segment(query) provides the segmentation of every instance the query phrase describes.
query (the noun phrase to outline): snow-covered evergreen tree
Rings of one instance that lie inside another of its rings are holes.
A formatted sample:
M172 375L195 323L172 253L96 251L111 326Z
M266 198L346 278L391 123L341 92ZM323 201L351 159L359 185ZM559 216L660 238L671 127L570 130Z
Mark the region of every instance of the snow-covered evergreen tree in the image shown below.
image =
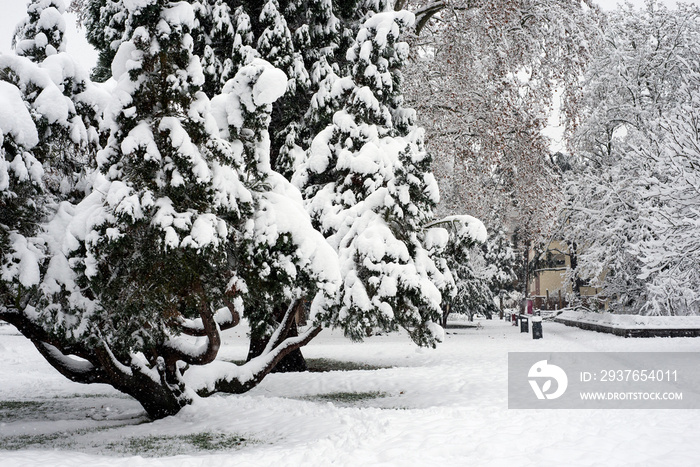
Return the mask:
M268 0L261 13L259 20L261 25L264 29L257 41L257 50L261 57L286 73L288 77L287 90L293 97L296 93L298 88L307 88L309 84L308 73L301 58L301 54L295 51L292 37L284 17L280 12L277 0Z
M348 336L360 340L370 329L393 330L400 326L407 329L414 341L422 345L433 345L439 337L440 292L436 284L440 271L425 249L421 228L430 218L438 196L435 180L427 169L430 158L423 148L421 128L395 128L391 115L399 93L395 72L405 55L407 45L398 41L401 30L412 23L413 14L403 11L377 14L368 20L358 34L357 43L347 54L353 64L353 75L335 81L333 88L344 106L333 115L333 123L316 136L304 162L294 179L307 198L307 207L316 225L338 251L343 279L340 296L326 320L343 328Z
M211 37L214 27L215 18L213 12L215 0L189 0L193 10L195 19L191 34L193 42L192 53L198 56L202 59L204 48L207 44L211 46L212 41Z
M0 162L1 216L0 223L2 251L3 304L26 305L25 298L32 296L28 292L37 285L40 260L45 253L43 241L37 237L41 232L41 223L51 216L57 202L79 199L86 187L84 178L88 167L94 166L94 155L99 143L98 125L106 96L93 86L86 72L63 52L65 24L62 14L65 10L62 0L32 1L27 8L27 17L18 25L14 40L18 56L0 55L0 85L3 89L2 120L0 124L0 143L2 155ZM26 292L20 300L22 287ZM7 299L12 294L16 300Z
M111 63L122 40L125 30L127 14L121 0L91 0L87 3L84 15L84 25L88 42L95 47L98 52L98 61L92 72L93 79L99 82L106 81L111 75Z
M334 13L332 0L309 0L308 7L308 41L302 50L304 54L306 66L310 71L310 77L313 84L317 86L327 76L327 70L323 63L336 65L335 72L339 72L336 56L340 49L341 29L340 21Z
M468 215L450 216L431 222L425 226L428 230L428 243L432 246L431 255L447 280L439 285L442 295L442 316L441 323L444 327L451 312L465 314L472 319L475 314L480 313L489 316L494 311L493 294L488 285L493 274L492 265L487 264L481 249L487 239L487 230L480 220ZM437 242L432 238L439 234L439 230L444 230L445 239Z
M205 45L201 59L201 63L205 80L203 87L203 91L209 96L214 96L220 92L221 86L221 79L224 69L224 67L220 60L218 59L210 45Z
M0 55L0 67L4 70L0 84L0 97L3 101L0 110L0 318L6 313L14 312L26 306L29 293L22 293L22 289L28 291L37 284L39 278L38 259L41 255L41 248L31 239L36 236L38 229L37 219L44 217L43 204L39 202L45 191L43 162L33 154L31 150L39 144L39 134L32 116L35 111L18 86L22 86L21 79L26 77L17 73L10 82L8 70L20 67L12 67L8 57ZM16 65L20 65L20 60L14 60Z
M511 239L502 231L495 231L490 234L484 245L483 252L483 257L485 262L488 266L489 286L493 295L498 296L501 291L510 292L514 290L514 283L517 278L517 272L520 258L513 246Z
M199 89L204 81L198 58L192 55L193 40L189 33L196 20L190 3L154 0L127 3L126 35L111 66L118 83L104 118L110 132L108 143L99 154L92 192L76 205L62 203L53 217L41 216L24 208L33 207L41 190L41 166L27 153L8 162L7 154L36 146L42 136L23 116L21 94L1 83L20 119L15 124L2 119L3 137L2 182L3 200L23 191L11 225L3 225L1 241L11 247L6 257L3 249L1 318L12 323L36 343L38 349L54 367L76 382L105 382L136 398L153 418L173 414L193 399L194 390L204 395L217 391L242 392L254 386L287 354L305 344L322 329L317 324L298 337L287 338L302 297L332 294L339 275L332 250L311 226L297 190L270 170L267 126L272 102L286 91L286 76L263 61L243 68L224 90L216 111L226 138L221 138L206 95ZM275 326L262 353L240 372L232 363L220 372L206 372L187 381L184 375L187 365L203 365L215 360L221 340L220 331L238 323L241 312L256 329ZM53 85L54 95L39 93L38 110L65 111L61 121L67 120L70 101ZM41 239L27 244L32 231L23 226L30 217L33 224L45 217ZM268 318L267 311L274 307L286 307L278 321ZM35 293L12 298L31 286ZM33 245L47 245L46 257ZM184 336L199 336L205 339L192 342ZM18 128L24 131L21 143L17 141ZM259 303L265 299L284 303ZM43 99L55 97L50 106Z
M250 188L256 211L253 222L248 222L241 233L238 260L240 277L246 291L242 296L245 308L244 314L251 326L251 351L249 358L256 357L268 343L290 306L300 306L301 299L312 299L324 275L310 267L307 252L310 246L306 242L316 234L304 233L303 219L308 217L302 210L301 195L281 175L271 170L269 150L270 138L267 130L272 109L271 100L263 94L249 97L250 91L243 92L261 81L261 73L268 82L276 78L277 92L285 92L286 75L259 59L255 59L251 64L243 67L236 77L225 85L222 96L216 97L213 103L223 135L228 139L242 143L242 155L246 169L246 183ZM323 267L333 272L333 264ZM324 293L331 293L329 288Z
M307 109L307 93L310 87L310 79L301 53L295 49L294 43L284 15L280 12L277 0L268 0L265 4L259 18L260 26L264 28L257 42L257 51L262 57L287 74L288 78L287 92L284 99L277 102L274 109L272 126L279 130L273 134L273 147L277 150L272 164L276 167L283 165L278 163L279 155L279 148L284 148L288 139L293 138L300 118ZM290 173L288 167L281 167L281 171L286 174ZM284 157L288 151L284 149L283 153Z
M497 311L494 299L494 295L489 286L490 274L489 268L480 252L478 247L465 247L466 243L462 243L457 247L460 251L447 257L460 260L455 262L449 261L450 268L455 280L455 295L445 301L449 304L449 312L466 314L472 321L475 315L482 315L490 318Z
M289 86L299 67L285 68L290 75L256 56L253 32L272 41L277 24L250 23L243 9L236 9L232 62L240 52L234 74L211 100L202 89L206 81L195 46L212 38L194 29L207 21L200 6L214 3L160 0L95 0L88 14L106 28L110 10L122 34L96 37L104 57L114 56L109 69L116 83L104 110L105 96L59 52L34 65L28 58L0 56L0 97L8 108L0 108L0 185L3 207L11 206L0 220L2 254L0 319L11 323L32 340L48 362L74 382L106 383L136 398L153 418L171 415L196 398L219 392L245 392L260 382L281 360L310 341L325 326L339 326L354 339L373 329L394 330L403 326L420 345L433 345L442 335L439 327L441 294L454 286L444 254L447 237L435 229L423 230L439 197L420 129L414 126L412 110L402 108L399 69L408 49L398 38L414 17L406 12L370 14L347 56L347 67L337 66L324 54L326 74L318 102L330 124L320 129L295 176L307 198L274 169L275 150L271 130L280 138L293 120L301 134L306 123L300 117L308 106L308 93L297 86L298 110L284 114L288 102L275 108L277 98L292 99ZM221 361L205 369L217 357L222 331L236 325L242 316L251 324L251 337L264 343L243 366ZM69 192L50 184L62 166L56 155L86 155L87 176ZM306 302L310 301L310 326L294 334L294 316ZM299 51L290 48L280 60L303 65ZM301 2L285 2L285 16L299 14ZM78 149L65 152L55 142L60 140ZM94 126L109 132L105 143ZM279 50L269 47L264 54L273 58ZM90 151L102 142L94 162Z
M333 81L339 72L339 62L346 62L345 57L340 57L341 23L333 12L333 3L327 0L311 0L306 3L304 8L297 8L295 18L301 24L294 33L294 46L300 54L309 73L308 80L304 87L304 94L298 93L295 104L291 106L287 124L281 135L279 154L275 165L277 170L291 180L295 168L303 157L303 151L310 146L312 138L330 122L330 115L340 107L334 109L323 123L309 121L308 116L321 115L311 111L316 94L323 81L328 77L328 82Z
M69 56L64 52L65 44L63 37L65 23L62 14L65 10L62 0L31 2L27 8L27 16L18 26L15 38L17 55L26 57L43 69L46 76L38 72L29 64L22 61L14 62L4 70L4 80L18 86L29 105L39 104L38 110L32 111L40 141L32 150L33 154L47 166L45 184L50 193L62 200L69 199L78 200L82 195L79 191L83 189L82 180L88 167L94 166L95 153L99 146L99 127L106 96L91 83L88 74ZM50 96L57 88L62 96ZM48 36L52 38L49 42L45 41Z
M63 15L65 8L64 0L32 0L27 9L28 17L17 26L13 40L15 51L18 55L28 57L35 61L40 62L48 56L54 55L65 50L64 36L66 25Z
M232 69L231 65L225 65L226 60L230 60L233 52L236 32L232 22L233 18L231 10L227 3L222 0L218 0L209 8L201 7L203 18L198 20L197 29L205 39L199 40L204 42L204 48L200 54L205 78L203 90L209 97L219 94L223 85L239 67ZM226 76L223 75L226 69Z
M231 56L224 59L221 82L224 83L234 76L237 70L244 66L249 64L259 55L254 46L254 38L251 27L251 19L242 6L237 8L233 14L235 29Z
M218 51L220 55L227 56L231 55L233 48L234 39L236 31L232 22L233 17L232 12L228 4L223 0L217 0L212 7L211 14L213 25L210 33L211 41L211 45L214 50Z
M103 97L88 84L87 72L81 72L75 63L62 52L48 57L39 65L24 57L0 55L0 171L0 318L12 323L34 338L38 349L42 352L41 336L46 336L45 319L36 312L46 294L55 292L48 283L42 282L45 273L62 275L65 271L57 268L51 254L51 236L45 229L45 225L55 214L60 202L79 198L86 188L83 169L90 163L90 145L95 143L97 130L90 125L95 115L101 112L100 103ZM76 112L87 108L89 112L82 118Z
M199 63L191 54L193 43L189 31L194 23L194 12L188 4L157 0L152 2L133 2L127 5L126 34L112 64L112 73L119 82L105 117L110 129L109 141L98 157L98 167L102 175L96 180L94 192L75 208L74 217L91 210L90 221L85 225L84 246L72 253L71 262L77 273L77 282L90 290L95 305L74 309L81 330L70 329L75 338L89 343L94 372L115 373L109 383L137 398L151 415L156 417L175 412L191 400L184 388L178 361L203 364L213 360L219 345L218 331L214 322L213 305L224 303L225 285L232 275L223 254L228 234L227 222L237 219L240 208L233 199L219 206L215 197L217 168L234 164L232 152L225 147L212 145L206 115L208 101L200 90L203 78ZM186 351L172 341L184 319L200 318L207 341L203 349ZM138 370L125 371L123 367L135 364L134 353L142 353L147 359L137 364ZM107 351L113 360L112 365L93 361ZM240 182L229 180L231 191L241 190ZM234 321L229 314L228 325Z

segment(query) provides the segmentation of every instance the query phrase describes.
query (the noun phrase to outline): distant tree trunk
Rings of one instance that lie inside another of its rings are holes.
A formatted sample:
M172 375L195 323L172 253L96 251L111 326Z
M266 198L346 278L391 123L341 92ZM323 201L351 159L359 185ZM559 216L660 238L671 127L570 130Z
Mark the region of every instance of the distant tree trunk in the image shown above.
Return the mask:
M442 310L442 315L441 324L443 328L446 328L447 324L447 319L450 313L450 305L446 304Z
M523 290L524 298L528 298L529 286L529 258L530 242L529 240L524 243L524 281Z
M308 370L308 366L300 349L296 349L288 354L276 365L272 371L273 373L280 372L303 372ZM246 361L248 361L262 354L269 341L269 337L262 338L251 336L249 350ZM277 308L274 313L277 320L281 320L288 306L284 305ZM295 320L285 338L298 336L298 328ZM301 308L304 302L300 300L298 306Z
M573 272L572 281L572 291L574 296L576 300L580 301L581 297L580 292L583 282L576 272L578 262L577 253L577 245L574 241L569 247L570 267Z
M570 257L570 266L572 271L575 271L578 263L576 249L577 251L577 246L576 242L573 242L570 247L569 255ZM578 297L580 296L580 289L583 284L582 281L577 274L572 281L572 290L574 294Z

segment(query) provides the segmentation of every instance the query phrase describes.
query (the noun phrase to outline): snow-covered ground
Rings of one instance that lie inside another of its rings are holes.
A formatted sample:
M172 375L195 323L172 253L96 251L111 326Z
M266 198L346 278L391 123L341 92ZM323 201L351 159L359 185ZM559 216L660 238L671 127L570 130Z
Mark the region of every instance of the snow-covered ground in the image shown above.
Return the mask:
M46 364L31 344L8 325L0 325L0 466L67 465L111 466L346 465L350 466L557 465L697 465L700 452L697 436L700 425L700 413L690 410L509 410L507 406L507 355L509 351L700 351L700 338L630 339L576 329L552 322L544 322L544 339L537 340L502 321L479 320L476 328L448 329L446 341L435 350L418 349L402 336L377 336L355 345L336 333L325 331L303 350L308 359L320 358L365 363L381 369L271 375L257 388L243 396L224 396L198 400L175 417L147 423L139 404L106 386L71 384ZM229 331L221 358L241 359L246 355L245 329Z

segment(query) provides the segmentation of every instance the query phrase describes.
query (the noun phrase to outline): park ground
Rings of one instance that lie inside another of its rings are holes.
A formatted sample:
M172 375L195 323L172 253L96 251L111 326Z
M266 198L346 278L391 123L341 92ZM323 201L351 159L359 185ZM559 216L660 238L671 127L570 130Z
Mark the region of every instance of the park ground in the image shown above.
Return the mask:
M0 325L0 466L207 466L439 466L656 465L693 466L700 457L700 413L696 410L520 410L508 409L508 352L700 351L700 338L629 339L572 328L553 322L544 322L544 338L538 341L502 320L478 320L448 329L445 341L435 349L418 349L403 335L372 336L363 343L352 343L338 333L326 330L303 350L313 370L333 370L269 375L259 387L244 395L201 398L172 418L150 422L137 402L105 385L81 385L68 381L46 364L31 344L9 325ZM220 359L241 360L247 353L246 327L227 331Z

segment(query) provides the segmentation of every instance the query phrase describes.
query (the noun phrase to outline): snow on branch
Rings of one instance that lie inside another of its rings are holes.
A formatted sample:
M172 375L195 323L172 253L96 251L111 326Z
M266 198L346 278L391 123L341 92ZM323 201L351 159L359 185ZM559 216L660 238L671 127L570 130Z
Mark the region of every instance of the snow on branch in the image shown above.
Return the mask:
M33 342L35 346L45 359L58 371L63 375L72 381L85 384L107 382L105 374L90 362L84 359L63 354L58 348L48 343L34 340Z
M464 228L467 232L470 238L479 243L484 243L487 239L488 235L487 230L482 221L474 217L467 215L453 215L428 223L423 227L425 230L436 227L444 227L451 226L456 232Z
M233 303L228 302L226 307L221 308L216 311L213 318L220 330L225 330L230 329L238 325L240 321L240 316L238 312L236 312ZM202 318L192 319L188 319L182 318L180 324L181 332L186 335L199 337L206 336L206 331L203 323Z
M303 303L302 300L296 300L290 304L280 324L270 338L262 354L264 355L269 353L278 346L280 342L288 333L293 323L293 317L295 313Z
M194 389L196 393L202 397L206 397L219 392L239 394L247 391L254 387L286 356L293 351L307 344L322 330L321 326L311 327L299 336L283 339L279 337L285 335L292 323L294 314L301 305L300 299L290 305L284 317L270 340L273 344L268 346L262 354L243 365L238 365L223 361L214 361L205 366L195 366L189 369L182 377L186 385Z
M447 6L447 2L443 0L440 0L421 7L415 11L416 24L415 25L415 31L416 35L420 35L420 33L434 15L438 13L442 10Z
M175 362L179 360L192 365L204 365L210 363L215 359L221 344L220 330L210 306L209 301L204 298L200 293L199 313L200 317L197 321L201 321L204 334L206 341L198 344L191 344L187 339L179 337L173 338L166 342L164 346L164 356L170 367L174 366Z
M306 345L321 332L322 326L312 326L298 336L284 339L275 346L269 345L262 354L241 365L237 365L229 362L217 361L205 367L193 367L184 375L188 386L193 387L198 395L206 397L218 392L238 394L243 393L254 387L286 356L293 351ZM279 336L284 334L283 329L290 326L293 319L291 319L296 309L296 302L289 307L285 316L270 341L279 340Z

